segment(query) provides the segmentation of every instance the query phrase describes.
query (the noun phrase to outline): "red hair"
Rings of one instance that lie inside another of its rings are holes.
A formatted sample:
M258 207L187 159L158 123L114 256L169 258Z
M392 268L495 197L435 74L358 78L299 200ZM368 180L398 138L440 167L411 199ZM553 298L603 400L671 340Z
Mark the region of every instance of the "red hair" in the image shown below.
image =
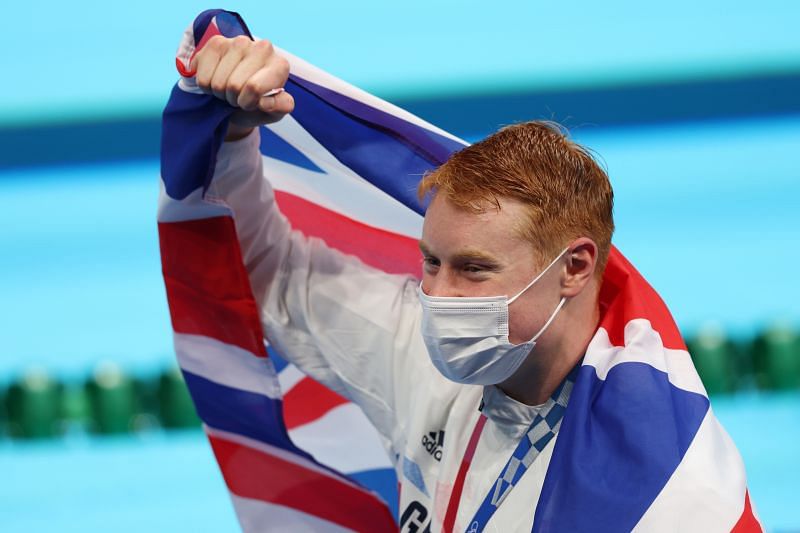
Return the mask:
M483 212L489 207L500 208L500 198L512 198L522 202L527 208L528 217L518 225L520 234L535 246L543 260L554 256L568 243L578 237L590 237L598 246L597 274L601 276L608 256L613 229L613 191L606 173L587 149L569 139L565 131L554 122L532 121L505 127L485 139L459 151L437 169L425 175L419 185L420 200L432 194L442 194L455 205L472 212Z

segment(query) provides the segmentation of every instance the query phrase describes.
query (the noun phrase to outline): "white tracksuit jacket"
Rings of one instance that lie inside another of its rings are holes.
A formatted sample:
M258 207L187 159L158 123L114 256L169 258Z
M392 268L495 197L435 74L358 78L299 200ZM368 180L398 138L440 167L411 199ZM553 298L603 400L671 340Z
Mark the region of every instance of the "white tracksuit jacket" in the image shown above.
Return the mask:
M292 230L276 206L270 184L263 178L258 131L243 140L222 145L208 197L224 201L232 209L244 259L267 338L302 371L356 403L379 432L401 483L399 508L402 531L440 531L456 476L478 416L481 399L488 419L467 475L454 529L464 532L538 410L512 400L495 387L460 385L446 379L432 366L420 333L421 309L417 294L418 281L409 276L387 274ZM485 530L505 533L531 530L533 515L556 439L552 439L489 521Z

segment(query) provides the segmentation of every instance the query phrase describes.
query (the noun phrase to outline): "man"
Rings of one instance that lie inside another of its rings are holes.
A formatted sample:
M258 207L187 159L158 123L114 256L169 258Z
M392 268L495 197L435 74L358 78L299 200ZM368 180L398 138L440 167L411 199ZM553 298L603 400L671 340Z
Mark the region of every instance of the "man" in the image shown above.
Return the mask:
M630 360L641 347L666 352L658 334L634 319L644 315L624 315L625 340L621 343L616 329L597 327L618 319L608 309L629 297L627 264L617 257L612 274L602 277L611 252L612 192L606 175L588 154L550 123L527 123L509 127L457 154L420 182L420 195L430 200L422 232L423 280L387 274L293 232L276 208L269 183L263 180L256 126L278 120L293 109L293 97L282 89L288 76L288 65L266 41L211 37L191 62L199 88L235 107L207 194L232 208L244 262L269 342L305 372L357 403L380 433L395 463L401 485L400 522L403 529L440 531L523 531L556 528L554 500L562 507L573 497L575 505L567 522L581 529L609 529L609 513L630 514L622 529L638 526L647 529L665 512L641 506L664 489L672 471L656 451L662 451L674 469L694 436L669 429L675 413L706 421L707 401L677 391L670 406L648 404L639 392L663 385L658 364L675 374L680 391L697 391L696 376L686 369L687 355L646 367L597 362L610 352ZM697 513L698 523L730 529L738 523L719 510L732 502L707 498ZM634 399L617 406L589 382L613 374L636 394L621 397ZM607 435L618 436L629 461L598 470L592 454L602 457ZM625 426L629 412L651 410L654 425ZM573 388L583 396L565 423L569 435L560 433ZM691 492L711 494L692 471L684 476ZM582 359L594 360L598 371L581 374ZM690 458L701 462L712 458L701 449ZM676 516L671 523L681 525L687 516Z

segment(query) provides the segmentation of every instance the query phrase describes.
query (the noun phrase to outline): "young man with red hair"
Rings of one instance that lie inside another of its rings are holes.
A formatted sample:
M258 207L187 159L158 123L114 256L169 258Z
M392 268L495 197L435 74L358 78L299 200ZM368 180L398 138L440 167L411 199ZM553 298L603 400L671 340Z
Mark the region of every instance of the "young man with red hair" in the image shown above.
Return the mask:
M611 252L613 194L607 175L586 150L571 140L553 123L531 122L510 126L453 155L444 165L423 177L418 193L429 201L419 245L424 263L422 280L384 273L292 231L275 205L271 187L263 178L257 126L280 119L294 108L290 93L273 91L285 85L289 66L266 41L213 37L192 61L199 87L236 107L208 194L232 208L242 251L265 331L271 342L304 372L358 404L377 429L395 463L401 485L400 526L406 531L530 531L536 515L539 529L550 529L553 518L540 498L580 366L591 344L597 352L616 349L599 325L606 310L602 293L619 289L614 282L605 285L603 274ZM631 450L647 450L646 435L630 436L618 421L644 405L603 405L604 396L583 403L598 406L597 417L577 412L571 418L583 421L582 434L566 438L599 442L608 434L617 434ZM611 493L619 476L635 477L651 458L634 456L621 472L581 472L582 457L572 458L570 479L606 502L628 497ZM634 509L631 524L648 529L659 518ZM651 332L633 320L625 329L626 337L651 339ZM674 516L674 525L706 513L713 524L714 501L691 516ZM690 487L705 497L708 492L700 480ZM573 486L557 487L568 498ZM588 509L577 505L576 514Z

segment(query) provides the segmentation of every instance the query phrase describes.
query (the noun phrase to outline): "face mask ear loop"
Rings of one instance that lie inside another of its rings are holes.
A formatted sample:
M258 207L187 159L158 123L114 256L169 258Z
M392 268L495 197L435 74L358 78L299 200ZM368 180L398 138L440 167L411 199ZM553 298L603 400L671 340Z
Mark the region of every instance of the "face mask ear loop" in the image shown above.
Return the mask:
M566 301L566 297L562 297L562 298L554 311L550 317L540 330L529 342L534 342L542 335L552 322L565 303Z
M524 288L518 293L507 301L508 305L512 304L514 301L532 286L555 264L559 261L564 254L569 248L569 246L559 253L557 257L543 270Z

